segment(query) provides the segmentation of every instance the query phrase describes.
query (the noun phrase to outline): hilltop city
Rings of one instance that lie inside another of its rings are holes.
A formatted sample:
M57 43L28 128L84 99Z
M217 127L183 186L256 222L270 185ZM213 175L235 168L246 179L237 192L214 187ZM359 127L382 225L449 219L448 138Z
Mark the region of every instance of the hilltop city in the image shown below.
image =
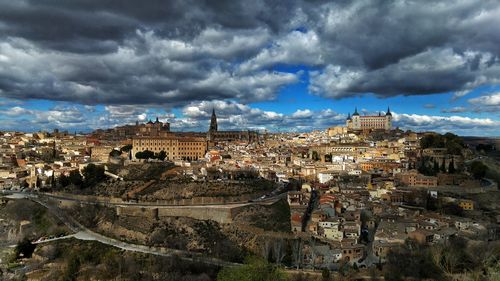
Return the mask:
M0 276L17 280L60 280L166 280L221 280L257 268L271 269L266 280L387 280L499 280L500 207L498 203L499 155L496 150L500 139L463 137L450 133L404 131L393 127L391 108L372 116L361 115L355 107L342 125L304 133L277 133L246 130L237 131L225 130L218 125L217 112L213 108L206 132L172 132L169 123L157 120L96 130L88 134L74 134L62 131L24 133L6 130L0 133L0 183L1 196L0 234L2 247Z

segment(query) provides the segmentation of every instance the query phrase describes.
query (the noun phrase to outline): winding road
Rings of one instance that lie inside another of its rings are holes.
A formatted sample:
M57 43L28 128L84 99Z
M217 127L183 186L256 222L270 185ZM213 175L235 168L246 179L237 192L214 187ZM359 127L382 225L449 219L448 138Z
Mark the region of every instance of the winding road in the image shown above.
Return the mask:
M198 253L174 249L159 247L151 247L125 242L109 237L102 235L91 230L81 224L73 218L67 215L56 206L50 204L46 198L39 198L38 196L30 195L29 199L45 207L55 216L59 219L75 233L64 238L70 238L72 237L80 240L95 241L128 251L138 252L167 257L174 257L174 256L183 260L194 262L198 262L220 266L235 266L240 264L225 261L220 259L208 257Z
M146 204L130 202L112 202L84 200L70 196L64 196L45 193L40 193L13 191L7 191L1 190L4 197L12 199L29 199L47 208L51 213L65 224L74 234L56 238L35 242L33 243L45 243L64 239L73 238L81 240L95 241L128 251L138 252L167 257L177 257L183 260L194 262L198 262L220 266L236 266L241 264L230 262L215 258L204 256L202 254L181 250L159 247L153 247L125 242L109 237L102 235L91 230L81 224L73 218L68 215L57 206L50 203L50 199L75 201L82 204L105 205L111 207L130 207L159 208L163 207L178 208L232 208L253 205L271 205L275 203L286 196L286 193L278 194L265 199L248 202L222 204L182 205Z

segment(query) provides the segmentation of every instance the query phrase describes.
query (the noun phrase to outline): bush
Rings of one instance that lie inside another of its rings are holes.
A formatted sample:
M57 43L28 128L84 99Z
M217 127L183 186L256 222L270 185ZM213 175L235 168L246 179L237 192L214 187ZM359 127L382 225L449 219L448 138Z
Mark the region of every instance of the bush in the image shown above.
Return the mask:
M153 151L145 150L146 151L138 152L134 156L138 159L158 159L162 161L166 158L167 155L165 151L163 151L163 150L158 153L154 153Z
M479 161L474 161L471 165L470 171L475 179L481 179L485 176L487 171L488 171L488 167L486 165Z
M24 240L19 241L17 245L16 244L15 252L16 258L22 257L25 258L30 258L32 255L36 247L36 245L31 243L31 241L27 238L22 239Z
M138 152L136 153L135 157L138 159L154 159L155 157L155 155L153 151L145 150L146 151Z
M237 267L225 267L218 273L217 278L218 281L253 281L270 280L277 281L284 280L288 280L288 279L284 272L278 268L274 265L269 263L265 260L261 258L255 257L247 257L244 265Z

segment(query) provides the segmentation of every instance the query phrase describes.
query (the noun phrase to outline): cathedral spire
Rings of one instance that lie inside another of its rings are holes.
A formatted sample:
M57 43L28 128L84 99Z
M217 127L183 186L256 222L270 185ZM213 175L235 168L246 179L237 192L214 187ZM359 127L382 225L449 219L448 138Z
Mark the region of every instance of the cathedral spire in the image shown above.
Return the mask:
M391 115L392 117L391 111L390 113L390 109L388 106L387 110L386 115Z
M209 131L216 131L218 130L217 119L215 112L215 109L213 108L211 119L211 121Z

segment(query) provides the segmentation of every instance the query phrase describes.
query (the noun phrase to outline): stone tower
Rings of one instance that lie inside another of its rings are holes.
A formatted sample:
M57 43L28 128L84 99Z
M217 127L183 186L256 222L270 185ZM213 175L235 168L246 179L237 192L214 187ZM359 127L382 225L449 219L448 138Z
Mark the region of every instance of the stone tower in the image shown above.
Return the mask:
M215 112L215 109L213 109L211 119L209 131L212 132L216 132L218 130L217 119Z
M385 128L386 130L390 130L392 127L392 115L390 111L390 108L388 107L385 117Z
M352 125L353 129L361 129L361 123L360 116L357 110L357 108L356 106L354 113L352 115Z

